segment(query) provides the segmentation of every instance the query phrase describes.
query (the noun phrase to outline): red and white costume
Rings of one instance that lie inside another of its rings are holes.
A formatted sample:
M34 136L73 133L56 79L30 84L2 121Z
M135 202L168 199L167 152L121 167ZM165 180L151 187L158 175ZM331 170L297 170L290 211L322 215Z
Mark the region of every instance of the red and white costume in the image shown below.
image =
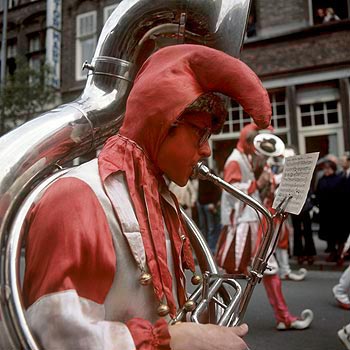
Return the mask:
M100 154L99 158L72 170L49 187L31 211L28 221L29 229L26 244L26 269L24 283L24 298L29 325L45 349L102 349L129 350L171 349L167 321L186 300L184 269L194 270L193 258L175 196L169 192L156 161L158 152L171 127L185 109L206 92L217 91L235 98L246 108L261 127L267 127L271 115L267 94L252 71L241 62L219 51L196 45L179 45L165 48L152 55L141 68L128 99L124 122L119 134L109 139ZM143 287L138 280L143 270L152 274L152 284ZM169 316L160 319L156 309L161 302L169 307ZM257 107L252 105L252 94ZM241 82L239 88L235 81Z
M254 210L232 198L232 196L223 193L222 198L222 219L223 229L219 240L217 256L218 265L230 273L246 273L251 259L255 252L257 243L259 239L259 229L262 220ZM252 163L252 155L254 151L254 147L252 142L247 142L250 133L257 132L258 128L253 124L249 124L241 130L240 137L236 148L228 158L225 164L224 173L224 180L234 185L260 202L261 200L254 174ZM277 323L283 322L288 328L297 318L289 313L288 308L283 296L281 288L281 282L277 274L278 266L275 258L272 255L269 261L269 266L272 267L272 271L266 271L264 275L263 282L271 305L272 305Z

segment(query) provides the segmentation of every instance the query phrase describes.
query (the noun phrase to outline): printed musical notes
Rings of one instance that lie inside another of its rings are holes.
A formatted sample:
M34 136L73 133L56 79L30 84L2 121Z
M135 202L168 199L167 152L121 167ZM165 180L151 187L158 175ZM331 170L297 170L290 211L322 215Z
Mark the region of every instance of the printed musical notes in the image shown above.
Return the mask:
M286 212L294 214L299 214L305 202L310 185L314 169L315 169L316 163L319 156L319 151L314 153L311 153L289 157L286 158L280 186L278 188L273 205L275 210L285 197L292 197L289 201L285 211Z

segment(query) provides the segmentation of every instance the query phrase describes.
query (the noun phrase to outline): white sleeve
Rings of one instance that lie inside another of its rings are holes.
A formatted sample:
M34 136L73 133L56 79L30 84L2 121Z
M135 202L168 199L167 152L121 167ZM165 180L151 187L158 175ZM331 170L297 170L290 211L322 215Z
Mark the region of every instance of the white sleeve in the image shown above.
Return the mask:
M47 295L41 298L28 308L26 316L29 326L41 345L47 350L120 350L135 350L135 345L128 327L124 323L104 320L105 316L104 306L87 299L78 296L75 290L69 290Z

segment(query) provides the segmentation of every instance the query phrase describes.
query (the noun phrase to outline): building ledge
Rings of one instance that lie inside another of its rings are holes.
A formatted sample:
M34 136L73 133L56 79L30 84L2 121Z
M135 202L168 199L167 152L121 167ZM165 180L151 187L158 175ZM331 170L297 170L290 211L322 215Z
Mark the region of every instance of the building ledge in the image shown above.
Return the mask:
M301 27L297 29L289 30L276 35L276 33L268 35L252 37L248 39L244 42L244 48L251 48L265 44L277 42L284 42L295 39L300 39L310 37L317 35L331 33L345 30L349 32L350 24L350 19L345 19L337 21L333 22L328 22L323 24L310 26Z

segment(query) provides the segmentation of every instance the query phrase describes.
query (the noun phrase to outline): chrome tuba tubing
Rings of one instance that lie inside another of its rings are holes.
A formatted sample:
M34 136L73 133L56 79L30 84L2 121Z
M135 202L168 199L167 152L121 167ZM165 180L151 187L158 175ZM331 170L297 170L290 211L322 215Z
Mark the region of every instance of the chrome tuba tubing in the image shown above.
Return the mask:
M243 318L254 289L257 283L262 279L264 272L268 266L268 261L275 248L282 222L285 217L284 211L284 207L278 208L274 216L260 203L234 186L226 182L219 177L211 173L207 166L201 162L197 164L194 176L205 180L209 180L254 209L261 214L266 220L266 231L263 236L262 241L254 258L251 269L248 276L238 275L219 274L217 268L214 269L214 273L202 270L203 276L203 283L193 293L189 298L188 302L179 311L172 323L180 322L188 313L193 322L200 322L201 314L208 309L210 303L216 303L223 311L222 315L217 319L215 323L222 326L234 326L240 323ZM224 303L216 297L216 293L222 288L226 289L229 285L231 287L231 295L228 299L228 303ZM274 228L273 221L276 216L281 216L281 221L278 226ZM246 284L244 290L236 280L239 279L246 279ZM188 226L191 235L198 236L196 230L192 231L193 226L190 222ZM190 238L192 245L201 240ZM194 250L198 252L199 248L194 245ZM189 219L185 216L187 223Z
M251 0L123 0L109 18L102 30L92 62L83 66L88 69L88 78L82 95L74 101L56 108L28 122L0 138L0 315L12 348L36 349L40 348L27 325L20 290L20 264L22 232L19 219L24 214L19 209L29 193L49 175L56 172L58 166L64 165L68 161L96 149L110 136L117 132L123 120L125 104L135 76L143 63L152 53L165 46L187 43L206 45L238 57L242 46Z

